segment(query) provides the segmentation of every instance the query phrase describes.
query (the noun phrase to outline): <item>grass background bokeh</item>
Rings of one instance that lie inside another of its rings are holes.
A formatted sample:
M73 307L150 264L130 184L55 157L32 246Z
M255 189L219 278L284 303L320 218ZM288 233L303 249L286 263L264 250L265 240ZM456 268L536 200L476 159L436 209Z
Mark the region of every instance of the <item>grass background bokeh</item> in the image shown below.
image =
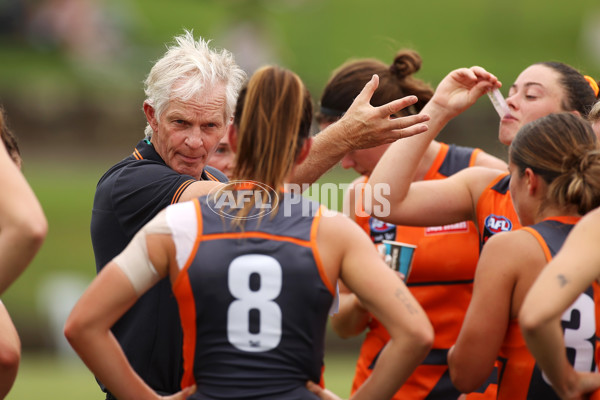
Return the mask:
M213 46L229 48L246 63L277 63L296 71L306 83L316 101L332 70L350 58L374 57L390 63L397 49L409 47L421 52L424 64L417 76L435 86L450 69L479 64L497 75L504 83L503 94L522 69L533 62L554 60L568 63L600 80L600 4L595 0L573 0L565 3L536 0L507 0L500 2L474 0L405 2L388 0L359 1L355 0L177 0L166 2L155 0L98 0L120 38L120 47L103 57L85 58L67 51L60 43L39 45L23 29L0 37L0 100L7 110L10 125L20 139L24 162L24 172L43 205L51 227L46 241L33 263L2 298L8 308L21 335L24 353L21 370L9 399L61 398L65 399L102 398L91 375L80 362L60 359L48 310L53 304L42 293L49 280L59 276L72 276L87 284L96 273L88 230L96 181L109 166L128 155L143 133L145 122L141 107L143 99L142 83L152 63L165 51L165 44L185 28L212 40ZM496 140L497 116L486 98L481 100L471 109L451 123L440 139L450 142L481 147L504 158L505 150ZM329 333L326 379L329 386L343 395L348 395L359 340L341 341ZM249 46L242 39L245 31L253 33L267 49L259 60L244 56ZM336 168L322 178L321 182L350 182L357 174ZM21 1L30 7L35 1Z

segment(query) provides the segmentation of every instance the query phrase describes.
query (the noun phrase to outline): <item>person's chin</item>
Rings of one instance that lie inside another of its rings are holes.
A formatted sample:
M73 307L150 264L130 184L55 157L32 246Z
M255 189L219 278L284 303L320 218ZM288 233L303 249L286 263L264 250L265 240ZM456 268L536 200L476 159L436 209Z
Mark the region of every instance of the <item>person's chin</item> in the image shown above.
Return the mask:
M501 143L507 146L509 146L512 142L517 132L517 130L510 128L501 126L500 130L499 131L498 138Z
M188 167L182 167L175 169L175 171L182 175L189 175L195 178L195 179L199 179L202 173L203 169L204 168L197 168L193 169Z

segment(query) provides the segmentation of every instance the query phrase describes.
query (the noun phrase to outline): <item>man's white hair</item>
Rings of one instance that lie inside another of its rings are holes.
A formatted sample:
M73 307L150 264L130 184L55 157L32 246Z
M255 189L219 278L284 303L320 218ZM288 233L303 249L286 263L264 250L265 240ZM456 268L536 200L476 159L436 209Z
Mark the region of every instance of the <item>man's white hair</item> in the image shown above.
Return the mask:
M227 122L233 115L238 94L246 78L246 73L236 64L233 54L225 49L217 50L208 46L210 42L201 38L195 40L192 32L186 30L183 35L175 37L175 44L167 47L167 51L162 58L157 61L152 68L144 83L144 88L146 100L155 110L157 120L159 121L162 114L168 106L170 99L175 98L185 101L200 95L206 90L210 89L220 82L226 86L226 104L225 117ZM148 124L145 129L145 136L151 136L153 131Z

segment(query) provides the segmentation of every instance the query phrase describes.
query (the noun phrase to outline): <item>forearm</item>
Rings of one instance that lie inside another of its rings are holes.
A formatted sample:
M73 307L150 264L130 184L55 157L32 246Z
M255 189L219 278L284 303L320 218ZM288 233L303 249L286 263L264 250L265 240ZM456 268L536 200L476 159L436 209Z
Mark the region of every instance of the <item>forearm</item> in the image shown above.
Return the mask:
M67 337L71 345L92 372L110 391L115 397L121 400L148 399L158 399L159 397L133 370L117 341L110 331L100 331L89 328L75 331L66 330Z
M365 382L351 398L352 400L367 399L371 400L378 399L389 399L399 390L402 385L425 358L430 348L430 343L417 340L411 340L410 337L391 338L379 356L373 372Z
M421 112L430 116L430 120L426 122L428 129L422 134L394 142L385 152L370 175L368 182L373 187L384 184L389 186L389 194L385 197L393 206L402 202L408 193L410 186L413 181L418 167L429 145L453 116L444 108L434 104L430 101ZM378 191L374 189L366 192L371 194L371 202L365 200L365 204L371 204L375 207L383 206L376 195Z
M0 301L0 398L4 399L12 387L17 375L21 354L21 345L19 337L8 312Z
M37 227L26 224L13 224L8 227L0 229L0 254L2 254L2 258L0 262L0 293L2 293L8 288L30 263L40 248L46 235L46 227L45 221Z
M577 374L573 367L569 362L566 355L564 340L559 317L543 322L534 327L526 328L522 329L523 336L531 353L535 358L537 363L547 376L555 390L560 396L564 397L565 393L573 391L577 381Z
M154 399L159 397L147 386L131 367L122 349L110 329L152 284L149 279L138 295L132 281L114 260L113 261L106 265L82 295L73 308L65 324L64 333L70 344L79 355L83 361L99 380L120 400L137 399ZM130 244L125 252L136 250ZM153 242L156 251L160 251L158 243Z
M348 338L356 336L363 332L367 327L371 317L369 312L365 309L364 309L355 295L351 293L340 293L340 302L339 311L331 319L332 327L339 337Z
M291 183L302 185L310 185L317 181L319 178L333 167L352 149L350 144L344 139L347 126L341 121L336 122L314 137L310 153L304 162L297 166L291 179Z
M2 159L0 162L3 172L0 178L0 185L3 189L3 194L0 198L0 253L2 257L0 261L0 295L16 279L30 262L39 249L47 233L47 221L41 206L34 193L21 173L11 160ZM5 151L1 147L0 153Z

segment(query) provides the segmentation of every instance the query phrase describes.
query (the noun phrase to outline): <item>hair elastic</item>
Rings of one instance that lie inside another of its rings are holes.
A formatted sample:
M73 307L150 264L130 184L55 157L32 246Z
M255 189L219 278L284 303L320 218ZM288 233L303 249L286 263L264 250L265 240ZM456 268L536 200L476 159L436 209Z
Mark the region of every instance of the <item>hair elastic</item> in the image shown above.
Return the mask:
M598 82L594 80L591 76L585 75L584 76L584 77L591 87L594 92L597 98L600 91L600 89L598 85Z
M321 106L320 108L320 112L324 115L335 117L342 117L346 112L347 111L342 111L336 110L329 108Z

